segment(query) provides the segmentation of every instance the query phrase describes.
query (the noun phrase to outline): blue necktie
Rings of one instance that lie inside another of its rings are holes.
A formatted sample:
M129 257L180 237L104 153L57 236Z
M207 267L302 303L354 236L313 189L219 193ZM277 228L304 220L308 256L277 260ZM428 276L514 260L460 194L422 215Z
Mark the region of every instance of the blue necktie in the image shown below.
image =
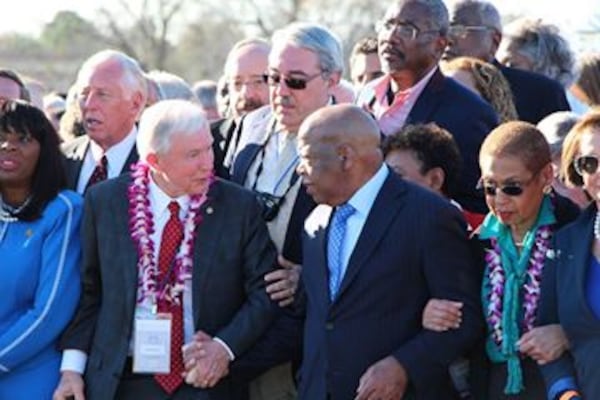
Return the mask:
M346 234L346 221L356 210L349 204L345 203L337 207L333 216L330 226L328 240L328 253L329 279L330 299L333 301L339 289L343 276L343 264L342 255L343 245Z

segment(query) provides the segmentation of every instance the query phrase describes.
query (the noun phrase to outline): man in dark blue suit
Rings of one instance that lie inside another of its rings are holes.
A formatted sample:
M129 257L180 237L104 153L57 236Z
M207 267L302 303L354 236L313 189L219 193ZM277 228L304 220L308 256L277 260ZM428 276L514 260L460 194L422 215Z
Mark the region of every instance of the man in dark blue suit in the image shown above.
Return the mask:
M448 364L471 347L483 333L478 294L478 271L468 245L465 227L457 208L434 193L404 181L383 164L378 125L366 112L353 105L335 105L318 110L305 120L299 131L298 144L300 159L298 170L307 191L319 205L306 220L303 242L303 281L306 314L303 361L300 376L300 400L390 399L411 398L436 400L454 398L447 373ZM463 319L460 329L439 333L424 330L421 323L421 314L428 299L443 294L463 303Z
M451 13L451 20L448 35L448 46L444 54L444 59L451 59L455 57L464 56L474 57L493 64L499 68L509 83L513 94L516 108L520 119L535 124L549 114L558 111L570 110L564 90L558 82L536 73L508 67L499 64L495 57L496 52L502 38L502 29L500 16L496 8L489 2L482 0L462 0L454 4Z
M384 135L390 135L400 130L405 124L434 122L449 131L455 139L463 158L463 169L456 199L466 210L484 215L487 210L483 198L475 189L480 174L477 157L483 138L498 124L498 117L490 105L452 79L444 77L437 67L447 43L446 34L449 25L448 12L442 0L421 1L403 0L390 5L377 27L380 59L385 75L366 86L357 103L372 112L377 119Z

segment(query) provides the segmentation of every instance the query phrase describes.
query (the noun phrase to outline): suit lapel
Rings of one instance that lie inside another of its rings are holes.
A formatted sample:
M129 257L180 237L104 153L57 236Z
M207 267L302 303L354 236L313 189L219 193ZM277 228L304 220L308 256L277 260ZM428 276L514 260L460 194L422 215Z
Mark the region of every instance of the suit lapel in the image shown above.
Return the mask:
M441 98L438 93L444 88L444 79L446 79L438 69L437 69L432 76L415 103L406 119L405 125L432 120L431 116L434 112Z
M137 150L136 145L134 144L122 169L120 172L120 174L126 173L130 171L132 165L136 163L137 162L139 158Z
M388 234L388 228L395 220L395 216L404 204L402 195L405 190L405 183L390 172L378 194L363 227L357 242L351 256L338 293L336 300L342 297L344 292L349 286L361 268L367 261L375 250L378 244L384 236Z
M217 180L212 185L209 191L207 201L201 206L201 212L202 218L199 225L196 229L196 237L194 243L193 268L192 277L192 288L193 298L192 302L194 322L195 328L200 318L200 300L206 298L203 294L207 293L206 285L208 284L208 280L204 278L210 268L215 267L211 261L214 257L218 242L221 240L224 218L219 218L217 214L227 212L224 208L218 206L223 203L219 201L221 190L220 182Z
M308 253L305 251L305 257L304 262L307 268L314 268L315 279L307 284L315 288L315 292L321 297L318 304L328 304L330 300L329 289L329 272L327 256L327 243L329 224L333 209L332 207L325 205L318 205L308 218L306 224L306 234L310 236L314 237L314 245Z
M590 264L591 245L593 240L594 222L594 218L596 207L590 206L579 219L581 222L576 224L578 233L577 236L580 240L574 240L571 244L571 252L567 255L568 259L568 268L576 268L576 283L577 287L573 289L575 293L579 293L579 301L582 309L586 310L586 320L591 320L596 321L596 317L592 314L585 296L586 290L585 280L587 271Z

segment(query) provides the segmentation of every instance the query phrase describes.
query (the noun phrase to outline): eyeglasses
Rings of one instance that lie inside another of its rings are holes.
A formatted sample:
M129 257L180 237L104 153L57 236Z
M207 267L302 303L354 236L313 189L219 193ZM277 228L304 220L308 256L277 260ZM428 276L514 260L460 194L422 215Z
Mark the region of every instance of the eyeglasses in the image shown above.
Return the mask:
M581 177L585 173L591 175L597 172L599 164L599 160L597 156L589 155L587 156L581 156L577 158L574 162L574 168Z
M393 31L394 35L406 40L415 40L418 36L422 34L433 33L439 33L439 30L426 30L422 31L416 26L412 24L408 23L404 23L396 20L391 19L389 20L381 21L377 21L375 25L375 29L378 34L384 32L388 32Z
M524 192L524 188L530 184L539 174L539 172L532 176L529 180L522 182L510 182L502 185L498 185L494 183L486 182L481 178L477 184L476 189L482 190L486 196L496 196L498 188L503 193L508 196L514 197L519 196Z
M457 25L451 25L448 29L448 36L455 38L462 39L466 38L470 32L485 32L494 29L486 26L479 26Z
M300 78L289 77L282 75L278 73L268 73L263 76L264 81L270 86L274 86L279 85L282 79L285 83L288 88L295 90L302 90L306 89L308 83L314 79L318 77L323 75L323 70L313 75Z

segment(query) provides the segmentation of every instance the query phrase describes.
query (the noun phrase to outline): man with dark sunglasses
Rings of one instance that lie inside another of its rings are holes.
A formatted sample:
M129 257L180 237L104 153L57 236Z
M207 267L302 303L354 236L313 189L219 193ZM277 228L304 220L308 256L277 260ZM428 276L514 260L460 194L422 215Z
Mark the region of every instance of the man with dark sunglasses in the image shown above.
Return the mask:
M536 124L546 116L557 111L570 110L563 88L558 82L538 74L504 66L496 60L495 55L502 38L502 29L500 15L496 8L490 2L483 0L462 0L454 4L451 10L451 18L448 33L448 44L444 53L444 59L448 60L462 56L474 57L493 64L498 67L509 82L514 97L519 119Z
M447 9L441 0L401 0L393 3L387 10L381 21L377 23L379 54L384 76L368 84L362 92L358 104L370 110L377 119L384 135L388 136L398 131L407 124L434 122L451 133L456 141L463 159L463 172L458 187L456 199L468 211L482 215L487 211L482 196L474 190L479 174L477 158L479 148L487 133L498 124L498 118L491 106L453 80L444 77L437 67L447 43L447 33L449 25Z
M268 65L264 80L268 84L270 105L249 113L244 120L238 152L234 160L231 175L232 180L254 191L264 207L263 216L267 221L267 226L280 255L281 269L266 276L272 298L284 305L291 303L296 288L290 282L297 281L302 261L301 236L305 219L316 205L307 193L295 171L299 161L296 143L298 128L305 118L314 111L335 102L332 93L339 81L343 70L343 55L339 40L327 29L318 25L303 23L295 23L275 32L271 40L272 48L268 58ZM253 353L262 360L269 358L267 352L275 357L264 364L264 368L299 356L303 319L287 309L271 331L276 344L265 345L266 352L258 350ZM288 363L287 371L278 373L269 384L259 385L265 399L295 399L295 390L290 383L286 388L281 382L291 382ZM286 342L284 348L276 345ZM257 362L248 362L254 367ZM264 343L269 343L268 337Z

